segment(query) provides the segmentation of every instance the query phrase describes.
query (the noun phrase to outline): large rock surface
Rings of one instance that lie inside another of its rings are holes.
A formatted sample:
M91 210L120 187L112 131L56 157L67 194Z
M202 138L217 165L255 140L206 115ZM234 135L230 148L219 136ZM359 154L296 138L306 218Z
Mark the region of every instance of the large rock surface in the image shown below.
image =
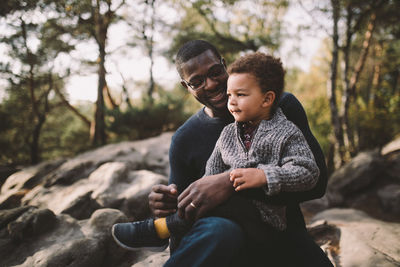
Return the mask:
M400 223L390 223L372 218L362 211L351 209L330 209L316 215L313 219L316 223L309 231L314 235L316 240L325 240L320 243L324 248L336 266L347 267L359 266L368 267L374 267L378 266L387 267L391 267L400 266ZM319 234L324 231L335 233L334 235L331 234L329 240L324 235ZM324 220L324 224L317 224Z
M43 163L24 169L9 176L1 187L0 202L0 266L83 266L129 266L150 255L146 252L130 253L117 247L110 235L111 226L117 222L142 219L150 216L147 197L153 184L166 183L169 174L168 153L172 133L166 133L157 137L140 141L111 144L82 154L70 159L60 159Z
M357 156L344 166L333 173L329 178L326 195L320 199L307 202L302 204L303 211L307 215L312 215L323 210L334 207L351 208L361 210L376 218L394 222L400 222L400 141L396 140L383 147L382 151L374 150L376 151L361 152Z

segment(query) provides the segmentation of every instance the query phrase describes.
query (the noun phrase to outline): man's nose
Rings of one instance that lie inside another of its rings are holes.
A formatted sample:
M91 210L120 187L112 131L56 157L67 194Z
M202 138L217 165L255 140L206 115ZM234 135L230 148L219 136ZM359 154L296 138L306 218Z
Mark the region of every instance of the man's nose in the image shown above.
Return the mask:
M208 90L213 89L218 85L218 82L208 77L207 77L205 82L206 82L204 89Z

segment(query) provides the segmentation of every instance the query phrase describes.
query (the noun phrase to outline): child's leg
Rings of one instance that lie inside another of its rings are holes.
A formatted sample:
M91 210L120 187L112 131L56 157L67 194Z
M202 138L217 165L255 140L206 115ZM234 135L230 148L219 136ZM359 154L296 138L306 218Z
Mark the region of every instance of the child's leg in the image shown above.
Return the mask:
M115 241L121 246L130 250L137 250L143 248L153 251L162 251L167 247L169 238L171 234L179 236L183 236L190 228L191 224L180 218L177 213L175 213L165 218L149 219L142 221L115 224L112 228L112 235Z

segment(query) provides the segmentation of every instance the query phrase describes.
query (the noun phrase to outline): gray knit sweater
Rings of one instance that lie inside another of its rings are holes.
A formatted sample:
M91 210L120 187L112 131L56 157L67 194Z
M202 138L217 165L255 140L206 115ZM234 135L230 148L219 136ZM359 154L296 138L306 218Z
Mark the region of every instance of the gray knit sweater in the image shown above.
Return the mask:
M271 119L261 121L254 135L249 151L247 151L240 137L238 123L236 122L227 125L223 130L217 142L213 152L207 162L205 176L211 175L228 171L238 168L257 168L263 170L267 180L267 184L263 189L268 196L272 196L284 191L288 192L293 191L305 191L311 189L317 182L319 171L311 151L304 137L301 132L292 122L288 121L279 107ZM286 226L285 206L272 205L258 200L252 200L259 210L263 221L280 230L284 230Z

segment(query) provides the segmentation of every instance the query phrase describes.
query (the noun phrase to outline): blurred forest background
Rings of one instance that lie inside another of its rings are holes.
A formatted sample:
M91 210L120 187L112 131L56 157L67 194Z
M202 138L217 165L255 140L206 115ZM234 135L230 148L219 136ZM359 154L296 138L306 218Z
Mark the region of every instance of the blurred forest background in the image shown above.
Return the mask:
M317 31L326 33L314 53L311 63L306 69L295 66L286 66L286 90L296 95L305 107L313 132L323 148L330 170L339 167L361 151L382 146L400 133L400 0L357 0L289 1L191 0L8 0L0 2L0 166L22 166L60 157L67 157L104 144L145 138L176 129L200 107L179 84L179 78L167 86L159 82L153 73L158 57L168 59L170 69L174 70L173 60L178 48L186 41L194 39L205 39L216 45L229 64L242 53L259 50L283 57L281 48L286 42L298 43L305 36ZM97 98L96 102L72 101L66 86L71 76L95 74L97 78ZM148 80L139 82L135 78L136 70L145 67L139 62L132 61L128 70L114 62L115 68L108 67L111 57L124 59L126 51L140 48L141 56L149 61ZM307 14L294 29L283 19L293 4ZM78 56L76 50L86 44L96 48L96 54L93 60ZM110 38L119 27L123 27L124 42L117 47L109 48ZM110 80L119 75L119 84Z

